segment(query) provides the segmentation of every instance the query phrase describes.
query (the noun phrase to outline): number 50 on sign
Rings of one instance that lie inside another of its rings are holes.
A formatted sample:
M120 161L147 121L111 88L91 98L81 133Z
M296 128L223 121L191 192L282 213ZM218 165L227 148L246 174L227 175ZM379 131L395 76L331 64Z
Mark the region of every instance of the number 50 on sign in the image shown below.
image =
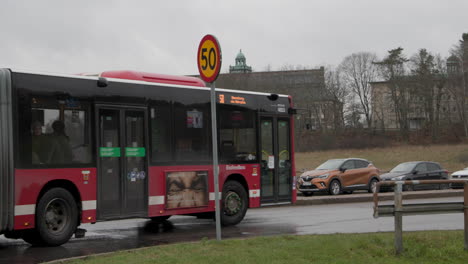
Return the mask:
M216 38L212 35L205 35L199 44L198 53L198 57L197 59L199 72L202 79L206 82L211 83L215 81L220 71L221 65L221 50L218 42Z

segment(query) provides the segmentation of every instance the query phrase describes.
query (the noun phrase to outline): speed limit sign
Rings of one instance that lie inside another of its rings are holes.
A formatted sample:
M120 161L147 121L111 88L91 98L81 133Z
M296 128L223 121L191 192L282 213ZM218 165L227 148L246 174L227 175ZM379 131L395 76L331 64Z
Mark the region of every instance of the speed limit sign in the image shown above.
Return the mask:
M211 117L212 137L213 179L214 181L215 205L216 235L217 241L221 240L221 221L220 204L219 181L218 149L217 130L216 103L216 97L215 84L214 82L218 76L221 66L221 50L217 39L212 35L205 35L202 39L199 45L197 57L197 62L200 75L203 80L208 83L211 83L210 88L210 93Z
M202 39L199 45L198 51L198 55L197 59L199 72L201 77L205 82L210 83L214 82L218 76L221 68L221 50L218 42L216 38L212 35L205 35Z

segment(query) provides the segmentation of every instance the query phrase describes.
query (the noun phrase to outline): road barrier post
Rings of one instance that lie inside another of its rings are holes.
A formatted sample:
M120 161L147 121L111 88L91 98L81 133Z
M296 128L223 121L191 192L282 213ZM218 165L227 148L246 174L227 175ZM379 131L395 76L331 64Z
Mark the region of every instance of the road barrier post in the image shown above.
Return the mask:
M450 213L464 213L464 249L468 251L468 180L427 180L415 181L386 181L377 183L376 190L374 194L374 218L383 217L394 217L395 237L394 243L396 255L400 255L404 251L403 246L403 228L402 221L403 215L439 214ZM464 202L453 202L431 203L407 204L403 205L403 185L436 184L454 184L454 183L458 184L462 183L464 187ZM378 205L379 200L378 193L381 185L390 186L394 185L394 205Z
M468 181L464 183L464 249L467 250L468 250Z
M402 188L403 182L396 182L396 184L394 192L394 211L395 217L394 215L395 236L395 240L394 242L395 246L396 254L399 255L403 252L403 233L402 235L403 229L403 225L402 221L403 211L402 192Z

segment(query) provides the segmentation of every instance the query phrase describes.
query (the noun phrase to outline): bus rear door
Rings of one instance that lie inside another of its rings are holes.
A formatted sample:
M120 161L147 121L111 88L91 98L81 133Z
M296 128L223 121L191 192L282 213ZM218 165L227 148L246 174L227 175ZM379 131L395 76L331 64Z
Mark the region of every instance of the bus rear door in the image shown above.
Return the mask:
M102 106L97 106L97 140L98 148L97 152L98 156L98 207L97 212L99 220L124 218L131 217L147 217L147 155L146 110L143 108L135 108L127 107L123 108Z

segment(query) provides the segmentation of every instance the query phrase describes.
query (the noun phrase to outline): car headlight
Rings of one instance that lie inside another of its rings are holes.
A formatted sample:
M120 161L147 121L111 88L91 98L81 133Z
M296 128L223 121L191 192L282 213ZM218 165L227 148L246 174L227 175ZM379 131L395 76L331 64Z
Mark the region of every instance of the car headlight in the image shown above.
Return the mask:
M399 176L397 177L392 178L390 179L394 181L397 180L401 180L406 176Z
M317 176L317 178L322 178L323 179L324 178L328 178L330 174L325 174Z

